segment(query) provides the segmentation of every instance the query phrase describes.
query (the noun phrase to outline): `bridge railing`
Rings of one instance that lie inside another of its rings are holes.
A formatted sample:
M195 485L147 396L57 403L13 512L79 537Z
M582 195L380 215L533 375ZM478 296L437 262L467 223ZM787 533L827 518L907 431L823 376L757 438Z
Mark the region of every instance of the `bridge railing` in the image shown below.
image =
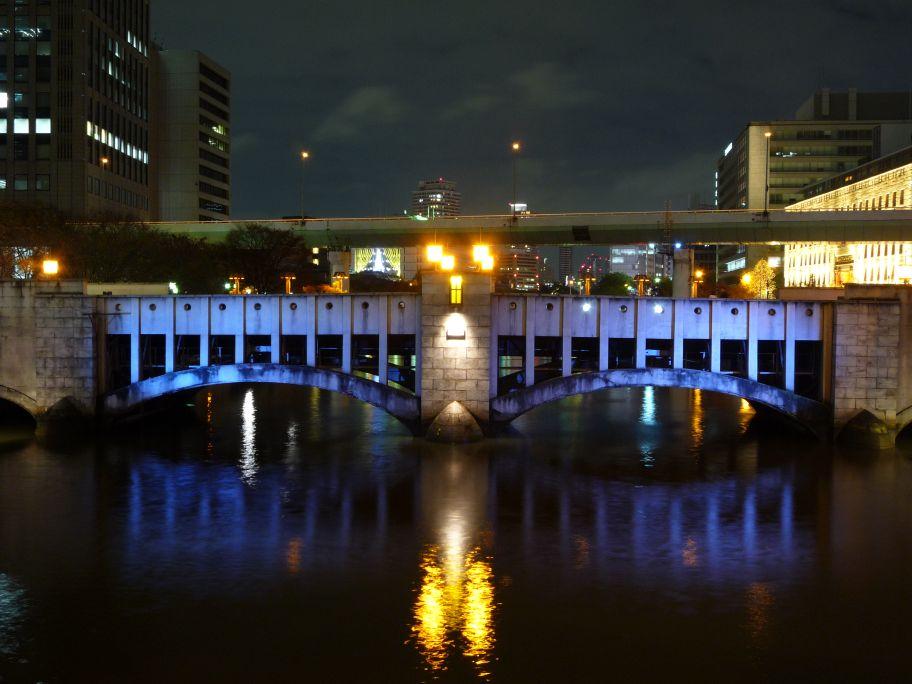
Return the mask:
M831 352L828 331L832 328L831 305L825 303L761 300L640 298L495 295L492 308L491 397L555 377L563 377L582 372L629 368L673 368L732 374L817 398L823 394Z
M295 363L300 365L331 367L348 374L364 372L383 384L394 381L420 393L420 383L415 384L413 365L421 357L420 298L416 293L353 295L107 297L98 299L98 310L104 321L101 360L106 367L105 392L160 374L202 366L249 363ZM400 374L395 368L391 379L388 358L399 353L407 358Z

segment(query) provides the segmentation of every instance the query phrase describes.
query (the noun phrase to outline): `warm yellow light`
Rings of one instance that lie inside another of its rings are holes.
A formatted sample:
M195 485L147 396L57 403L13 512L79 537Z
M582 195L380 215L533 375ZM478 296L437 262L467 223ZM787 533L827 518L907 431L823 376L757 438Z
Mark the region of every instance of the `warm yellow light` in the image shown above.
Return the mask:
M451 288L461 288L463 283L463 277L460 275L454 275L450 277L450 284Z
M494 271L495 262L494 257L488 254L481 262L481 267L482 271Z
M752 282L752 278L751 274L747 273L743 275L741 279L741 283L746 286L748 285Z
M521 151L521 143L518 141L514 141L512 144L512 151L517 152Z
M772 134L772 132L768 131L764 133L764 134L766 138L771 138Z
M486 245L474 245L473 248L473 261L477 263L482 263L490 254L489 247Z
M701 270L697 270L694 275L696 279L701 280L699 279L703 279L705 273Z
M444 251L442 246L438 245L429 245L427 248L427 254L426 258L429 263L440 263L444 256Z
M42 271L44 275L57 275L59 272L59 261L51 259L43 260L42 267Z
M444 255L440 261L440 266L442 270L447 271L452 271L455 267L455 257L452 255Z
M302 160L306 160L310 158L310 153L307 151L303 151L302 150L301 155Z
M108 165L110 161L108 157L101 157L99 161L102 166L104 166Z

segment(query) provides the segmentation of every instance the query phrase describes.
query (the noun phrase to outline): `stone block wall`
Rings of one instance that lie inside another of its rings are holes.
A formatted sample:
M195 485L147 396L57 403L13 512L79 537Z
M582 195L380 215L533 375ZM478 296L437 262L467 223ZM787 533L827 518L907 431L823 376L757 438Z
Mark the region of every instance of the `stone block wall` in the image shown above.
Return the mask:
M837 430L865 409L891 428L895 426L897 413L905 407L900 406L901 318L901 306L899 301L839 301L835 308L834 355L834 422Z
M82 412L94 412L96 387L95 338L93 330L94 298L83 296L83 283L15 281L0 283L0 393L4 399L15 402L38 418L67 398L73 400Z
M488 274L468 273L463 275L463 305L457 308L450 304L450 273L422 273L421 324L422 331L421 388L422 422L431 422L450 402L459 401L481 422L489 421L491 307L493 280ZM462 316L465 323L466 340L447 340L446 329L451 316Z
M65 399L75 400L80 410L86 413L94 413L95 406L97 377L93 318L95 314L95 299L87 296L50 293L46 294L39 293L35 299L34 335L36 362L36 398L40 406L49 409Z

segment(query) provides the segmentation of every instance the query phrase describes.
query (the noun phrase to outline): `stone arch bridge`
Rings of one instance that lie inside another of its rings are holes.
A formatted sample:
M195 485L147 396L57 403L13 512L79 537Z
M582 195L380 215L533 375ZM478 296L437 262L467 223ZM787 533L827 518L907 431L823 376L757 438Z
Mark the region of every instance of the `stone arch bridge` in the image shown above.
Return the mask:
M87 415L120 416L160 397L219 384L258 382L302 385L343 393L384 409L419 433L458 439L510 420L540 405L572 395L613 387L645 385L696 388L733 395L783 413L821 437L841 432L889 443L912 418L909 287L848 287L840 300L826 302L495 295L490 275L465 273L459 304L452 304L448 274L424 273L418 293L262 296L88 296L78 282L2 283L0 296L0 400L15 404L41 421L77 411Z

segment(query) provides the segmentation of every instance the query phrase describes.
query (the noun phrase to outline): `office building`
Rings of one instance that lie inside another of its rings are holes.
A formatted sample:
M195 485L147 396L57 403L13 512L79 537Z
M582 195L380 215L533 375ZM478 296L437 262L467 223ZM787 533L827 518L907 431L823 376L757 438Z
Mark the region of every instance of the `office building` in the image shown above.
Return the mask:
M896 284L910 281L912 274L912 242L840 243L822 243L786 244L784 277L786 286L800 286L837 287L850 283L877 284ZM805 189L806 198L787 207L786 211L872 211L912 210L912 146L832 177Z
M568 246L560 246L558 256L558 280L561 285L566 285L571 277L572 272L573 252L573 248Z
M148 0L46 2L0 2L0 187L1 199L51 205L75 215L104 212L149 218L152 212L150 130L150 80L149 7Z
M763 210L767 207L766 178L769 173L769 209L779 209L805 198L804 188L912 144L912 116L909 93L858 93L855 89L839 94L822 89L800 107L794 120L749 122L735 140L726 147L717 165L717 209Z
M811 96L796 112L795 119L750 122L724 150L716 169L715 201L718 209L776 210L805 199L805 189L838 174L909 145L912 140L912 104L908 93L859 93L855 88L842 93L824 89ZM739 281L745 269L750 269L761 259L781 259L783 253L780 247L753 245L746 247L720 247L718 251L718 281L731 283Z
M497 261L497 290L502 291L535 292L540 291L541 269L541 259L537 248L527 245L511 245L500 249Z
M229 72L205 55L193 50L166 50L155 54L155 116L153 127L157 134L155 192L158 218L167 221L201 221L226 220L230 217L231 197L230 143L231 79Z
M412 216L422 216L428 218L452 216L459 216L461 212L461 195L456 189L456 183L442 178L434 180L428 180L420 182L417 190L412 192L411 211Z

